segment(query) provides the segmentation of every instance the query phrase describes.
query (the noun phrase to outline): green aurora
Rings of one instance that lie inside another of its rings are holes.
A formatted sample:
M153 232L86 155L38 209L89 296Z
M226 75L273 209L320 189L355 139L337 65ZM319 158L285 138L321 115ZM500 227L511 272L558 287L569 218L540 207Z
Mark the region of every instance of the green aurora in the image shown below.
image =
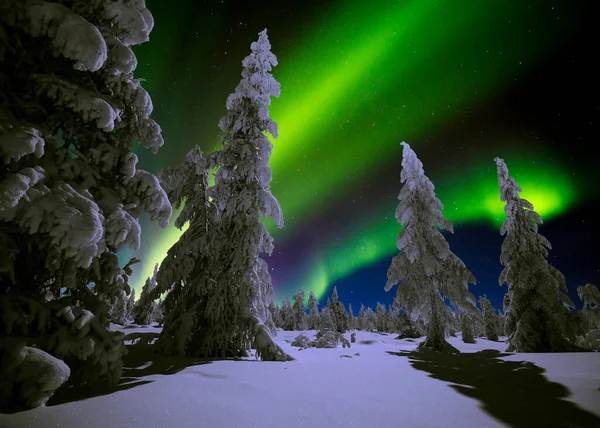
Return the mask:
M394 217L399 181L401 152L400 141L407 140L419 154L418 142L465 111L474 109L499 92L517 76L526 71L568 30L568 24L550 26L547 19L534 19L525 3L499 0L457 2L433 0L382 0L375 2L356 1L332 2L303 37L284 50L275 35L271 35L271 43L280 63L272 72L282 86L281 98L272 101L271 116L279 125L279 138L274 140L272 189L282 206L286 227L277 231L270 220L266 222L278 245L293 238L315 216L377 170L398 165L397 191L391 201L371 209L346 228L345 239L324 244L315 253L314 259L306 261L300 277L291 284L275 284L278 298L293 291L298 282L321 298L332 282L396 252L395 239L401 228ZM496 227L503 221L503 206L500 201L493 157L504 156L510 169L524 189L523 197L528 198L545 220L558 215L577 201L576 184L564 166L550 162L552 151L530 153L490 153L465 159L432 179L445 206L444 215L456 225L484 221ZM181 233L171 225L166 231L151 223L146 233L153 238L151 247L143 250L143 268L131 281L139 289ZM148 45L166 57L169 44L156 35ZM166 19L165 28L154 30L163 35L176 24L173 17ZM185 107L169 96L160 99L173 105L174 112ZM183 130L179 127L170 138L182 138ZM158 86L148 88L150 93L159 92ZM461 174L453 174L451 168L460 168ZM140 76L149 74L141 65ZM154 75L166 72L153 70Z

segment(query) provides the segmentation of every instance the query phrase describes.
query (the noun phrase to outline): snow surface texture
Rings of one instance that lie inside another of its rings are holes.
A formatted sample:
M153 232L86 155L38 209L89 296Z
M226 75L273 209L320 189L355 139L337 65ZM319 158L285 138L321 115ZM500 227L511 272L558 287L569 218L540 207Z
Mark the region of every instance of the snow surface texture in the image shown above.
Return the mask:
M422 358L410 358L386 353L414 350L420 340L394 340L395 336L357 331L352 348L316 349L300 350L290 344L300 332L313 339L316 331L280 331L275 342L297 360L286 363L224 360L192 365L193 360L176 358L162 359L143 352L134 360L126 361L124 376L128 377L118 392L83 400L45 407L11 415L0 415L0 427L99 427L256 428L407 427L469 427L486 428L512 426L528 428L553 426L600 427L600 353L519 354L493 358L498 351L503 352L507 343L477 339L477 344L464 344L460 338L448 338L449 343L463 352L457 356L422 353ZM123 333L160 332L159 328L124 328ZM173 367L180 367L187 360L187 366L175 374Z

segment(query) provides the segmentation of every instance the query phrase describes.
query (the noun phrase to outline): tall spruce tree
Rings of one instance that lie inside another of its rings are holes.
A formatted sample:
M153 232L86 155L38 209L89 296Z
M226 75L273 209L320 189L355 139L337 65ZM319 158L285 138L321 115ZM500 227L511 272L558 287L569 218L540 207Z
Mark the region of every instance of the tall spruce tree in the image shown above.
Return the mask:
M309 312L308 321L308 328L312 330L318 328L319 324L319 315L318 302L315 295L312 289L309 294L308 305Z
M163 329L156 345L157 350L164 354L194 354L198 349L205 333L208 322L202 315L209 300L214 282L210 266L214 261L212 246L216 208L208 196L209 173L214 164L214 158L210 156L204 157L199 146L194 146L186 155L185 161L175 167L161 170L159 174L160 180L174 208L181 211L173 224L181 231L187 223L188 226L179 239L168 251L157 272L155 288L140 297L136 307L147 307L164 292L169 292L162 305L163 319Z
M367 307L364 317L365 321L365 330L370 332L376 328L377 317L375 313L372 309L371 307Z
M153 273L152 277L147 279L141 293L140 298L133 308L132 315L133 321L137 324L148 325L154 322L158 311L158 304L149 296L154 295L153 290L156 288L157 282L158 264L156 264Z
M336 285L334 286L329 307L334 325L335 330L340 333L345 333L348 329L348 318L345 307L341 301L340 303Z
M218 123L222 133L223 149L215 155L219 168L216 173L214 186L209 190L217 207L216 228L221 239L216 253L218 258L215 292L205 314L222 331L219 340L236 354L252 347L256 350L256 355L264 360L286 361L292 359L272 339L273 332L269 325L268 304L272 301L274 293L266 261L260 255L264 253L270 255L274 247L272 238L260 218L271 217L279 228L283 227L283 218L280 206L270 189L272 174L269 162L273 146L264 133L277 137L277 125L268 115L272 96L279 97L280 85L271 74L272 67L277 65L277 60L271 49L266 29L259 33L258 41L251 44L251 54L243 60L242 78L235 91L228 97L226 105L228 112Z
M388 332L387 311L385 305L377 301L376 308L376 318L377 316L376 324L376 328L378 332Z
M483 320L484 324L485 334L488 340L498 341L498 321L495 309L486 295L479 296L479 302L483 315Z
M20 340L12 355L35 354L39 363L41 354L49 354L57 361L63 360L71 369L69 383L111 387L118 384L121 372L122 334L109 331L105 322L108 309L106 302L123 292L129 294L128 280L134 260L120 268L116 253L128 247L137 251L140 243L139 217L146 212L164 228L169 222L171 207L155 176L137 168L138 157L131 151L136 142L155 153L163 143L160 128L150 117L153 107L149 96L133 73L138 64L131 46L147 42L154 23L144 1L37 1L3 0L0 4L0 304L0 349L15 338L28 336L38 349L34 352ZM43 399L28 402L26 397L14 396L12 401L26 406L43 404ZM0 378L8 379L8 362L0 365ZM47 292L61 297L45 302ZM21 364L18 358L10 363Z
M126 323L129 323L133 321L132 317L133 307L134 309L136 299L135 298L135 288L132 288L129 296L127 301L126 310Z
M459 352L446 341L442 320L445 302L439 297L441 292L454 306L465 306L465 300L469 294L468 283L475 283L475 278L460 259L451 251L444 237L436 227L453 232L452 224L442 216L443 205L435 195L433 183L424 175L423 165L409 145L404 142L401 179L404 184L398 197L400 201L396 210L396 218L403 227L397 239L398 255L394 257L388 272L388 280L385 286L386 292L400 282L397 292L396 301L409 312L429 300L430 315L427 339L418 346L422 348L438 351Z
M294 325L293 330L303 330L307 329L307 325L306 318L304 298L305 296L304 287L297 294L293 296L293 307L292 307L294 315L293 320Z
M286 361L292 359L271 339L275 331L268 305L273 301L274 293L267 264L261 257L262 253L271 254L274 242L260 219L269 215L280 228L283 222L280 206L270 190L271 170L269 163L272 146L264 131L277 138L277 125L269 116L270 96L279 96L280 86L271 73L272 67L278 64L264 29L259 35L258 41L251 44L251 54L243 60L242 79L226 102L227 114L220 120L223 148L202 161L200 153L191 153L197 168L185 167L197 188L188 190L195 194L197 204L188 210L181 223L190 220L190 230L196 224L188 239L197 243L198 253L186 252L193 257L200 257L198 261L190 260L181 268L194 284L194 292L187 292L188 284L175 267L179 264L177 253L187 251L184 245L178 246L168 258L172 267L160 272L158 281L162 290L172 288L169 296L175 292L170 307L180 306L182 310L175 313L169 311L159 343L164 352L174 348L177 352L206 357L224 357L246 355L251 348L256 349L256 356L264 360ZM206 188L207 171L217 166L214 186ZM179 180L179 185L173 186L172 197L178 199L184 192L180 189L188 182ZM164 174L166 181L177 181L175 170Z
M282 327L285 330L290 331L294 330L294 314L293 309L288 297L284 296L282 300L282 306L280 312Z
M365 308L364 304L361 303L361 305L357 314L356 324L356 328L360 330L365 330Z
M461 334L462 332L462 341L465 343L475 343L473 323L471 319L464 313L460 313L459 315Z
M564 306L573 307L573 303L567 295L565 279L561 272L547 262L548 250L552 248L550 242L538 232L538 225L542 223L542 219L528 200L522 198L518 195L522 190L511 176L503 159L495 158L502 201L506 203L505 208L506 217L499 232L505 236L499 261L504 267L499 279L500 284L507 284L508 291L504 299L504 308L506 315L505 333L508 337L508 351L521 352L560 352L574 349L566 338L559 320L562 313L567 310Z
M348 329L355 329L356 327L356 319L353 312L352 304L350 303L349 302L348 309Z

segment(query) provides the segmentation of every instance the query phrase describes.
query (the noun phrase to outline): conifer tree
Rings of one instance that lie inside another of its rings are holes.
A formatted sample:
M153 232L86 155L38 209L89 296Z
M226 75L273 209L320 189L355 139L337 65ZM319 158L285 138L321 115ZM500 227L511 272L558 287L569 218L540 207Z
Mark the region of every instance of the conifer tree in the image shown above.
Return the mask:
M281 310L277 303L273 302L269 305L269 312L270 310L272 320L276 328L283 328L281 316Z
M311 290L309 295L308 304L309 311L308 322L308 328L312 330L317 329L319 325L319 315L318 302L315 296L313 291Z
M355 329L356 327L356 319L354 315L353 310L351 303L349 303L348 308L348 329Z
M591 330L596 330L600 329L600 292L596 286L588 283L584 286L577 287L577 293L579 298L582 302L582 311L585 315L586 321L586 329Z
M583 305L582 309L577 313L568 315L577 315L577 320L576 325L577 333L573 335L576 342L579 346L593 350L600 351L600 292L596 286L592 284L587 284L584 286L579 286L577 289L578 296Z
M319 317L320 324L319 325L319 329L327 329L335 331L337 327L334 320L332 313L331 306L326 306L322 310Z
M153 318L154 322L158 324L161 327L163 327L165 318L165 312L164 301L161 297L156 304L155 310L153 314Z
M134 307L132 313L133 321L137 324L148 325L154 322L158 309L158 305L150 296L154 295L153 290L156 288L157 282L158 264L155 265L152 277L147 279L141 293L140 298Z
M115 294L109 302L109 310L108 317L111 322L116 324L125 325L127 322L127 306L128 302L127 297L125 290L120 290Z
M217 340L237 350L233 353L254 347L256 355L264 360L286 361L292 359L272 340L268 306L274 295L267 263L261 257L262 253L271 254L274 247L272 238L260 218L270 216L279 228L283 227L283 217L278 201L272 194L270 188L272 173L269 162L273 146L264 133L277 137L277 124L268 116L271 96L279 97L280 85L271 74L272 67L277 65L277 60L271 49L266 29L259 33L258 41L251 44L252 53L243 60L242 80L227 100L227 114L218 122L223 134L223 149L216 154L218 169L215 176L215 185L209 190L217 207L217 228L220 246L216 252L218 259L216 281L219 292L207 307L206 316L225 333ZM232 301L223 303L222 295L232 296Z
M303 330L307 329L307 324L306 319L304 299L305 294L303 287L300 292L293 296L293 307L292 307L294 315L293 320L294 327L293 330Z
M561 352L573 349L564 335L559 319L566 310L563 306L574 307L573 303L566 294L567 290L564 275L547 261L548 251L551 247L550 242L538 232L538 225L542 223L542 219L528 200L522 198L518 195L522 190L509 173L505 162L499 158L495 158L502 201L506 203L505 208L506 218L502 225L500 233L505 236L499 261L504 267L499 279L500 284L507 284L508 291L504 299L504 308L506 315L505 331L508 337L508 351L521 352Z
M376 307L376 328L378 332L384 332L388 331L387 315L387 311L385 305L384 305L379 302L377 302Z
M139 218L145 211L164 228L168 225L172 207L154 175L137 168L138 157L131 150L136 142L155 153L163 144L160 127L150 117L153 107L150 97L132 73L138 64L131 46L147 42L154 23L144 1L37 1L3 0L0 4L0 305L0 349L17 336L27 336L38 350L25 346L10 355L36 355L30 362L32 370L41 355L49 354L47 360L56 362L55 368L71 367L69 383L93 385L100 388L116 386L121 374L123 345L122 334L108 330L105 320L109 309L106 302L129 292L128 280L134 259L121 268L116 254L124 248L138 249L140 242ZM8 360L0 364L0 378L8 380ZM48 293L62 298L45 301ZM37 406L45 400L34 400Z
M376 325L377 319L376 315L370 307L367 307L366 311L365 312L365 330L370 332L376 328Z
M388 306L388 312L389 320L388 318L389 326L389 332L400 332L402 324L402 320L398 307L397 309L393 303Z
M332 319L336 330L340 333L345 333L348 329L348 317L344 305L340 302L336 286L334 286L329 306L331 313Z
M364 304L361 303L361 305L359 311L357 315L356 324L356 328L360 330L365 330L365 308Z
M503 311L499 309L497 309L497 325L496 329L498 337L499 336L503 336L505 335L504 330L504 326L506 321L506 317Z
M288 297L284 296L282 300L282 306L280 312L281 320L283 329L289 331L294 331L294 312L291 304Z
M270 216L280 228L283 222L280 206L270 190L271 170L269 163L272 147L264 131L277 138L277 125L269 116L270 96L279 96L280 87L271 74L272 67L278 65L265 30L259 33L259 41L251 43L251 54L243 60L242 80L226 101L227 114L220 120L223 148L202 161L200 154L193 154L197 178L191 182L198 185L194 192L199 203L184 216L197 226L186 239L197 242L198 253L187 253L200 260L187 263L189 280L194 282L194 292L185 291L190 289L176 269L170 268L158 273L162 290L173 288L169 294L176 292L172 302L179 302L183 310L169 313L159 342L160 348L167 352L171 349L191 355L209 357L246 356L251 347L256 349L256 357L265 360L287 361L291 358L271 339L275 330L268 307L274 295L267 263L260 257L264 253L271 254L274 242L259 218ZM214 166L218 166L213 187L206 189L205 177ZM177 252L186 250L184 244L173 250L171 267L178 264ZM183 193L181 184L173 187L172 197L178 198ZM176 180L171 170L165 177L172 181Z
M193 331L198 332L204 320L201 314L207 302L214 279L211 274L211 264L214 260L211 251L213 225L215 221L215 207L208 196L209 171L214 165L214 158L210 156L204 157L199 146L194 146L186 155L184 162L172 168L163 169L159 173L160 181L175 209L181 210L173 225L181 230L188 223L187 228L176 243L169 249L165 258L160 264L153 289L140 298L136 306L147 307L164 293L168 292L162 305L163 321L163 329L156 345L156 349L165 355L193 353L197 346L198 337L191 336Z
M485 295L479 296L479 302L483 315L484 326L485 330L485 334L488 340L498 341L498 333L497 329L498 325L498 322L495 310L490 301Z
M395 300L409 313L428 301L430 313L427 339L418 346L424 348L439 351L459 352L446 341L442 318L445 304L440 297L441 292L456 308L465 305L465 301L470 294L467 283L475 283L475 278L460 259L451 251L444 237L436 227L453 232L452 224L442 216L443 205L434 193L434 185L424 174L423 165L409 145L403 142L403 154L401 180L404 184L398 197L400 201L396 210L396 218L403 227L397 239L398 255L394 257L388 271L388 280L385 286L386 292L400 282Z
M129 323L133 321L132 315L133 313L133 309L135 305L135 288L132 288L129 296L127 301L126 310L126 322Z
M462 341L465 343L475 343L473 324L472 321L464 312L459 315L460 322L460 326L462 335Z

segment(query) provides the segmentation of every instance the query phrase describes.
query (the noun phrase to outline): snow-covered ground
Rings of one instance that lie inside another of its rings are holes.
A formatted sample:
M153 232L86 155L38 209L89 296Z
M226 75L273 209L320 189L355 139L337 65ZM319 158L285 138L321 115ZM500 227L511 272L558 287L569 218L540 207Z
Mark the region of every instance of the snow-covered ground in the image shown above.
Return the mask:
M168 428L274 428L429 427L600 427L600 353L534 354L499 355L506 344L479 339L476 344L465 344L458 338L449 338L450 343L463 352L457 356L426 353L402 354L414 350L419 340L396 340L393 334L385 335L358 331L351 348L297 350L289 344L299 332L278 332L277 342L297 360L286 363L224 360L208 362L196 359L156 357L150 353L151 345L135 345L127 357L120 390L107 395L81 399L60 399L64 404L49 403L47 407L10 415L0 415L0 428L53 427L115 428L119 427ZM158 332L156 328L125 329L125 333ZM312 339L315 331L304 332Z

